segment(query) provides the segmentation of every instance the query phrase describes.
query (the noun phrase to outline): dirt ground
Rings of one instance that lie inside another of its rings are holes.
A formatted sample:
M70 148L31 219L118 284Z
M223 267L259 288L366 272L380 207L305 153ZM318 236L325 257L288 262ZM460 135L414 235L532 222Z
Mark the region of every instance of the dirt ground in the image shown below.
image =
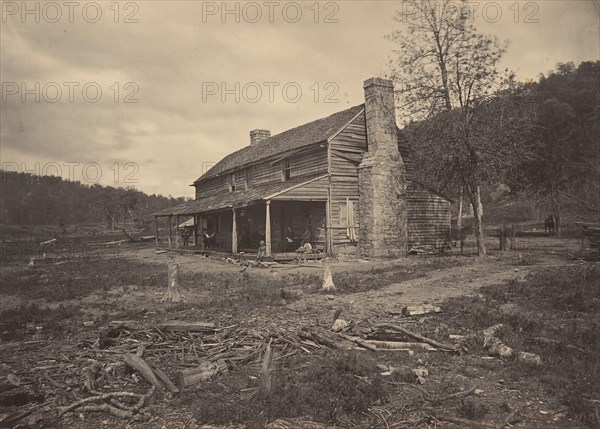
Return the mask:
M205 395L213 394L209 388L197 387L178 397L159 396L148 406L150 419L142 423L102 413L65 413L60 419L56 415L59 394L64 388L63 402L86 396L74 372L90 356L81 350L96 341L111 320L137 319L150 326L167 319L212 321L220 326L239 324L270 332L281 330L293 331L307 325L329 326L335 310L341 310L340 318L358 324L396 323L422 333L443 325L449 334L470 338L475 333L453 324L453 313L406 318L401 310L408 305L437 304L443 308L453 299L486 299L481 290L505 284L526 284L531 276L553 269L564 270L598 264L575 257L580 245L579 239L520 238L518 251L495 253L484 259L455 254L444 256L413 256L393 261L370 261L353 257L332 262L334 280L349 287L330 294L318 292L322 271L321 262L273 265L269 268L250 267L193 254L158 253L151 247L123 253L113 269L110 260L103 261L108 276L94 279L101 286L70 299L19 290L28 282L60 290L88 282L90 273L70 274L66 280L57 273L70 262L41 262L33 268L21 265L2 266L3 279L16 282L13 289L2 288L3 340L0 344L1 380L14 373L30 389L46 392L43 398L17 408L5 405L0 408L0 419L19 409L33 411L14 427L124 427L165 428L236 427L217 424L218 418L211 417L214 426L203 426L203 418L195 408ZM535 377L522 377L522 368L515 372L512 362L488 355L475 346L474 351L458 354L439 352L396 353L361 351L358 356L369 355L365 360L389 368L427 368L428 373L422 385L409 378L384 379L387 399L373 402L366 410L329 423L343 427L500 428L504 427L541 428L595 427L577 417L562 398ZM24 304L61 311L73 307L78 311L59 322L53 331L41 314L14 333L15 326L6 320L8 312L25 308ZM185 304L161 304L166 287L166 267L172 261L180 266ZM216 383L224 387L223 404L240 400L233 379L241 374L255 381L259 367L258 360L246 368L233 368ZM298 365L282 360L274 376L284 378L280 371L299 371L316 358L307 352ZM261 293L258 299L238 285L246 283L257 288L272 284L278 289L277 296ZM149 385L135 376L137 393L143 392ZM123 261L146 268L131 271L121 267ZM456 401L452 394L470 389L471 393ZM266 427L268 417L259 424L254 421L249 427ZM252 404L257 417L262 413L260 404ZM449 397L444 403L432 401L432 397ZM64 368L70 361L79 363L68 370ZM116 279L115 284L105 284L107 279ZM355 278L360 279L359 286L352 286ZM160 362L166 362L167 354L160 356ZM491 238L488 245L492 249L496 244ZM313 415L303 415L309 421Z

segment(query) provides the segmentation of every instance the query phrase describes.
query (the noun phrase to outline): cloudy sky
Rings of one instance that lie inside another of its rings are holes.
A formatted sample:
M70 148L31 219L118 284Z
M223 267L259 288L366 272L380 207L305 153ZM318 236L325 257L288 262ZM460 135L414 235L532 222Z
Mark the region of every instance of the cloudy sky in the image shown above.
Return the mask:
M363 102L362 83L368 77L384 75L393 46L383 37L399 26L392 18L403 3L379 1L228 2L192 1L72 2L2 1L0 68L2 86L0 154L3 169L54 174L86 182L135 187L148 193L193 196L190 184L217 160L249 143L249 130L267 128L274 134ZM473 3L479 30L511 41L502 65L515 71L520 79L537 79L540 73L547 73L559 62L600 60L600 26L598 1L479 1Z

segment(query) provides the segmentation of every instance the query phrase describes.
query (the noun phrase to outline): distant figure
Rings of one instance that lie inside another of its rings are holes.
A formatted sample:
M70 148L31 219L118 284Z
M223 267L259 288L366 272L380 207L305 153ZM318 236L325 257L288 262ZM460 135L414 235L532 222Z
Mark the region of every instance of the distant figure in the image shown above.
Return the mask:
M266 246L265 241L261 240L259 244L257 255L257 260L258 262L262 262L263 259L266 255Z
M544 220L545 233L546 237L549 234L553 236L554 236L555 232L555 220L554 215L550 215Z
M184 247L188 247L189 243L189 239L191 234L190 230L187 228L183 228L182 232L181 233Z

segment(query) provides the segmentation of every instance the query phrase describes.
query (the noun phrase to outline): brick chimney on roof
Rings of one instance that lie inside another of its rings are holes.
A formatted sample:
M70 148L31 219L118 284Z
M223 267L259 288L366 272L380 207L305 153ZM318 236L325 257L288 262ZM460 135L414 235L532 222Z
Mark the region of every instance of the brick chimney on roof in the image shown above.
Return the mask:
M404 256L407 251L407 220L405 167L398 149L397 127L396 126L393 81L379 78L372 78L364 81L365 113L368 149L359 166L359 217L360 221L358 251L363 256L380 258Z
M251 146L252 146L263 140L267 139L271 137L271 133L270 130L262 129L256 129L251 131L250 132L250 142Z

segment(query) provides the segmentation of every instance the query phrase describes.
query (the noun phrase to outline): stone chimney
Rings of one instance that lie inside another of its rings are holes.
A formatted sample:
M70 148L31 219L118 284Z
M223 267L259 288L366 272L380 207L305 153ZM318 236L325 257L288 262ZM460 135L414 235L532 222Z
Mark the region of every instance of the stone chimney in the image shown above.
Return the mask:
M250 142L251 146L252 146L261 141L270 138L271 136L270 130L262 129L257 129L250 131Z
M395 117L394 90L392 81L379 78L371 78L364 82L366 126L368 149L359 167L359 216L360 222L358 251L361 256L377 258L391 258L407 255L407 222L405 169L403 161L398 150L397 127Z

